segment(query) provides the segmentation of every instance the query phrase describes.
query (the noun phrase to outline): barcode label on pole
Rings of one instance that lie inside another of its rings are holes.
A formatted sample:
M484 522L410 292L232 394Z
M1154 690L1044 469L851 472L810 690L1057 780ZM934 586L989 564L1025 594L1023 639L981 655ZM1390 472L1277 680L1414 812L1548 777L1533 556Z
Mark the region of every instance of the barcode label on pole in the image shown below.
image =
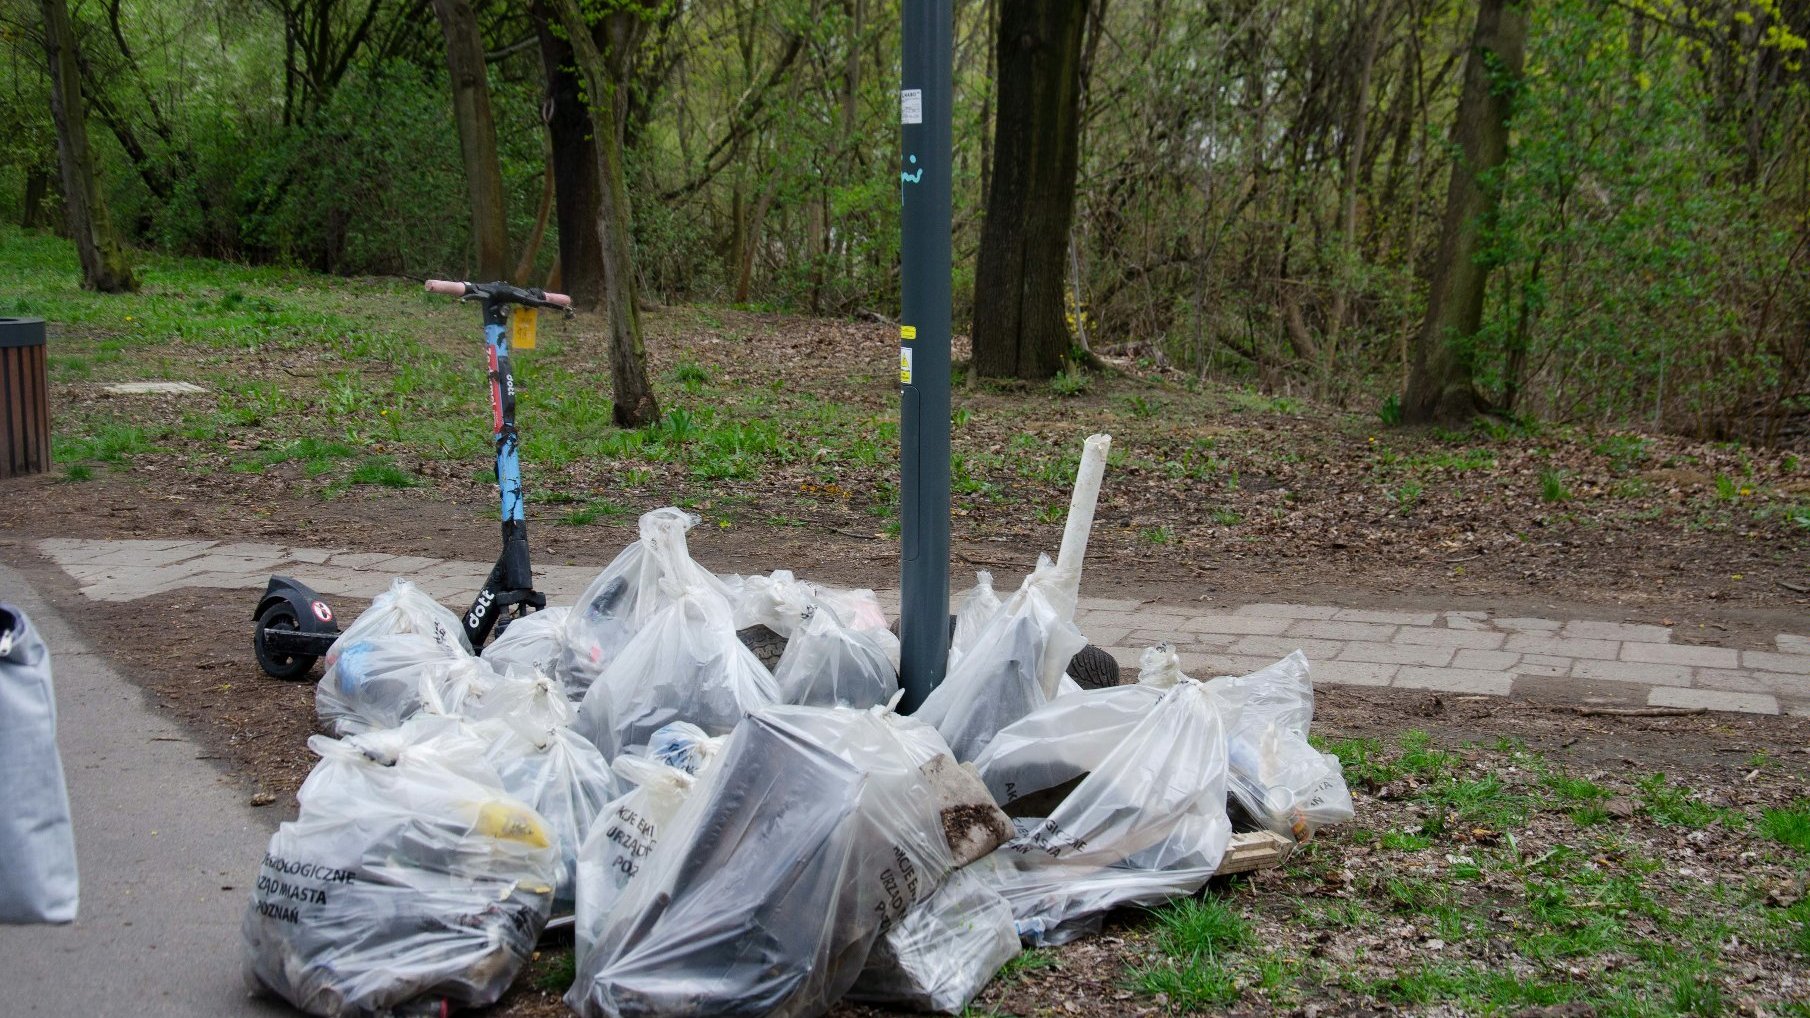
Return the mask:
M900 92L901 102L901 123L906 124L921 124L923 120L923 94L921 89L905 89Z

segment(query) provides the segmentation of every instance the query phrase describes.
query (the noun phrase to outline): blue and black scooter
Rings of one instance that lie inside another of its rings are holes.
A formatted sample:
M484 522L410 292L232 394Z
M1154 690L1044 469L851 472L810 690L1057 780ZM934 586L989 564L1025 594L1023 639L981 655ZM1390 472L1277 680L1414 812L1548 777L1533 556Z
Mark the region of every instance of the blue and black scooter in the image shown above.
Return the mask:
M569 310L571 299L566 295L516 287L500 282L482 284L429 279L425 290L482 303L492 410L503 547L484 584L461 619L472 648L481 647L511 608L516 617L545 607L546 596L534 590L527 537L515 418L515 390L507 327L512 306ZM258 663L268 675L281 679L302 678L341 634L331 607L319 594L292 577L272 576L255 612L254 649Z

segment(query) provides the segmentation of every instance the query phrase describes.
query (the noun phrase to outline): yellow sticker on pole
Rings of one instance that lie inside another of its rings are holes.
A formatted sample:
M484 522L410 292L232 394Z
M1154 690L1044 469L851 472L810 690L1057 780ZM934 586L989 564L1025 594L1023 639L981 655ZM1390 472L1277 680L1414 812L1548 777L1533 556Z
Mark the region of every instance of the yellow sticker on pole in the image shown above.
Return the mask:
M512 349L533 350L536 346L538 315L538 309L519 307L514 309L511 318L511 333L510 344Z
M913 366L913 350L909 347L902 347L900 354L900 384L905 385L912 384Z
M900 330L901 338L907 340L911 340L915 339L917 334L915 326L907 325L903 325Z

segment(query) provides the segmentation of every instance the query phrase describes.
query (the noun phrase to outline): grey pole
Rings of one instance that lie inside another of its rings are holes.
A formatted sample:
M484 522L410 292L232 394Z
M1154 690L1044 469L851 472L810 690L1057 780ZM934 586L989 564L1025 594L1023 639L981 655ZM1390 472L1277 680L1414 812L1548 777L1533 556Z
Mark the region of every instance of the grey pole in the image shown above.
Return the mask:
M902 275L901 355L901 657L902 711L913 711L944 678L949 647L950 441L951 207L951 101L953 24L951 0L903 0L901 115Z

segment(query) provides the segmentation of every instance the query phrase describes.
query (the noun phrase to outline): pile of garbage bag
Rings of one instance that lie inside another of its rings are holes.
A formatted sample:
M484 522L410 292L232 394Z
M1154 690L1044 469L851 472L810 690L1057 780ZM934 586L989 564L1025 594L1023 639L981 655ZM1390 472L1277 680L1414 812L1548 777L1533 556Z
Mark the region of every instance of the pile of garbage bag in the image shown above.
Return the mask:
M438 1001L449 1007L477 1007L496 1002L528 958L551 912L558 862L549 828L532 807L508 794L484 753L485 746L453 718L421 717L399 727L336 740L314 735L308 745L322 759L299 791L300 814L271 837L243 923L248 980L254 988L270 990L306 1012L325 1015L386 1013L408 1003Z
M899 715L899 644L873 591L833 589L783 571L719 577L692 559L686 537L698 517L671 507L644 514L637 539L597 576L576 603L509 619L481 654L465 644L456 618L402 579L371 604L330 650L315 698L322 726L342 737L310 740L321 759L300 792L301 814L273 837L244 926L251 979L312 1014L378 1014L486 1005L510 985L551 914L572 913L576 973L565 1002L582 1016L819 1016L842 998L959 1015L1023 945L1062 944L1096 929L1109 911L1196 894L1219 869L1234 831L1273 832L1286 845L1353 816L1338 760L1308 745L1314 691L1301 653L1246 676L1193 678L1168 644L1145 650L1135 683L1084 689L1068 672L1087 639L1075 622L1081 563L1109 442L1089 439L1059 557L1045 558L1002 600L985 572L957 608L947 678L911 717ZM743 643L750 630L770 635L765 658Z

